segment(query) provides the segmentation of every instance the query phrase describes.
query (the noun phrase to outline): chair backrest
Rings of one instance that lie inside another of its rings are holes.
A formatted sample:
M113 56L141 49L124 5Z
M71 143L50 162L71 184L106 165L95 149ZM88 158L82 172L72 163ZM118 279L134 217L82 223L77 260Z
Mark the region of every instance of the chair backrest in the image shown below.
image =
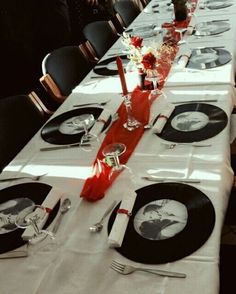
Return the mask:
M115 3L114 3L113 7L116 17L123 27L128 27L133 21L140 13L141 11L139 7L132 1L119 1Z
M57 101L63 101L72 91L75 86L79 84L92 68L92 66L89 61L83 53L79 46L66 46L57 49L46 55L42 63L42 71L44 76L40 80L43 85L47 90L51 89L52 94Z
M89 42L90 46L89 50L91 48L95 51L90 53L95 54L97 58L100 59L116 41L118 38L117 30L116 29L112 22L113 21L97 21L88 24L84 27L83 32L84 35L86 39Z
M45 118L43 113L38 107L37 103L33 100L27 95L19 95L17 96L11 96L0 99L0 172L11 161L40 128L45 122Z

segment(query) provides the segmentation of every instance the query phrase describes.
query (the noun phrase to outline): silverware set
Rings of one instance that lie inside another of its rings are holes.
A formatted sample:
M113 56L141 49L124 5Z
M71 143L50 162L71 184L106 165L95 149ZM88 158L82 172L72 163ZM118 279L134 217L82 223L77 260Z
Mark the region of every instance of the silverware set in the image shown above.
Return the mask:
M182 273L169 271L157 269L146 268L130 266L130 265L123 264L117 261L113 260L111 264L111 269L123 275L127 275L132 273L136 271L142 271L158 275L168 277L182 278L186 278L186 274Z

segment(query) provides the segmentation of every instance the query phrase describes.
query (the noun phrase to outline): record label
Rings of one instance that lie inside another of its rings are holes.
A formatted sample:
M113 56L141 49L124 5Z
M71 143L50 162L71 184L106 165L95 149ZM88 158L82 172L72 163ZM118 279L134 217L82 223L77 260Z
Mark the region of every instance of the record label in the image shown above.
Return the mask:
M121 248L115 248L120 254L129 259L139 263L154 264L165 263L175 261L185 257L191 254L201 247L207 240L211 234L215 224L215 210L209 198L202 192L196 188L186 184L169 182L171 183L160 183L147 186L137 190L137 197L129 221ZM120 203L113 211L110 217L108 225L108 233L111 231L112 225L115 219Z
M134 218L134 227L137 233L141 235L144 238L151 240L163 240L174 236L184 229L186 225L188 215L186 207L181 203L174 200L166 199L161 199L159 200L153 201L145 205L139 209Z
M189 104L185 104L176 106L173 112L169 118L161 134L155 134L165 140L174 142L179 143L188 143L197 142L211 138L215 136L221 132L226 126L228 122L228 118L226 113L220 108L216 106L210 104L202 103L193 103Z

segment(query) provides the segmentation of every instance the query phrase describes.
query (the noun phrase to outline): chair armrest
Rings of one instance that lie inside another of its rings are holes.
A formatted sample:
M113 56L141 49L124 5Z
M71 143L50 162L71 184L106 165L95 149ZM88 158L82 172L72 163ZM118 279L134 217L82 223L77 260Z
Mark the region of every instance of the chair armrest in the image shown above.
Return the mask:
M53 99L57 101L58 102L62 103L67 97L62 95L59 88L56 84L52 78L49 74L45 74L40 78L40 82Z

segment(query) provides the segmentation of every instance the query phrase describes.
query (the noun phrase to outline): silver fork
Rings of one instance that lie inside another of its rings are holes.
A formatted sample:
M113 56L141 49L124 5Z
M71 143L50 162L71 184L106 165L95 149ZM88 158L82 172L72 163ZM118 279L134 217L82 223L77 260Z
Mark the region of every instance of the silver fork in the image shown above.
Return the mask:
M34 176L30 176L14 177L2 179L0 179L0 182L3 182L12 181L26 179L31 179L33 181L38 181L44 176L48 174L46 172L45 174Z
M135 267L128 265L123 264L117 261L113 260L111 264L111 268L121 274L125 275L130 274L136 271L143 271L155 274L162 276L171 277L181 278L185 278L187 274L175 272L162 270L157 269L143 268Z
M97 103L97 102L86 103L82 104L76 104L72 106L74 107L79 107L93 105L105 106L106 104L110 102L110 98L109 100L102 102L98 103L100 102Z
M173 149L177 146L185 146L200 147L209 147L212 145L210 144L206 144L190 143L164 143L162 142L161 144L165 145L167 149Z

